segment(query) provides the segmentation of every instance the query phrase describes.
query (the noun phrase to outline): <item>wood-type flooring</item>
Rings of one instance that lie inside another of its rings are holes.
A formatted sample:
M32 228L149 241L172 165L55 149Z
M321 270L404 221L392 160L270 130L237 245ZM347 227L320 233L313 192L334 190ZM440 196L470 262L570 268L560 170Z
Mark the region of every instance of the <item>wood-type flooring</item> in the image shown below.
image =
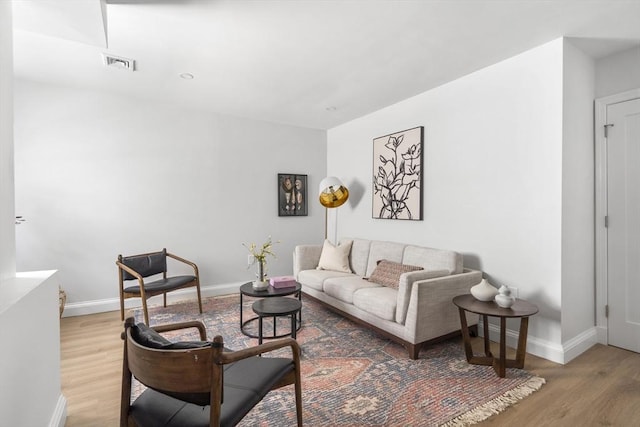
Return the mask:
M598 344L564 366L527 353L524 369L546 379L546 383L541 389L506 410L477 425L482 426L496 425L523 426L640 426L640 354L613 347ZM117 427L119 420L120 388L123 350L121 338L122 324L119 318L119 312L109 312L61 319L61 369L62 391L67 400L67 416L66 427ZM482 347L482 340L474 337L474 347L478 352ZM497 345L492 350L498 352Z

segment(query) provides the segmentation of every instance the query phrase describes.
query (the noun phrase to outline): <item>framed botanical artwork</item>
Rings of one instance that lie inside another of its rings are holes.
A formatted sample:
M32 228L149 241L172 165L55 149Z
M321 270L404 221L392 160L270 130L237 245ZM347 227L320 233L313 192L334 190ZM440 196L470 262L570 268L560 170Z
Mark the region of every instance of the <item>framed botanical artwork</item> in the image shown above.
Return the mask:
M291 174L278 174L278 216L307 216L307 175Z
M413 128L373 139L373 190L372 217L379 219L422 220L422 187L423 181L422 160L424 127Z

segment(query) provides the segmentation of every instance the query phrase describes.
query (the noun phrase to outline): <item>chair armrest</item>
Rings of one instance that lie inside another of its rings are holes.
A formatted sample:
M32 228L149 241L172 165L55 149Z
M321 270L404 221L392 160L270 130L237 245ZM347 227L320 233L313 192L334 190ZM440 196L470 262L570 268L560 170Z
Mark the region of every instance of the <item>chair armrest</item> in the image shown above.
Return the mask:
M117 266L121 269L125 270L127 272L131 275L135 277L139 285L141 298L144 300L146 299L145 286L144 280L142 276L137 272L128 266L118 261L116 261ZM121 288L120 287L121 298L124 286L122 279L122 274L120 274L120 282Z
M187 321L173 324L161 325L150 327L154 330L159 333L167 332L177 330L192 328L198 329L201 341L206 341L206 329L203 323L198 321Z
M415 282L411 290L411 295L407 312L405 325L409 331L415 338L416 342L420 342L440 336L461 329L458 311L451 301L455 296L469 293L470 288L482 280L482 271L466 269L462 273ZM468 322L469 326L477 324L478 316L468 315Z
M293 272L295 277L297 278L299 272L305 270L316 269L319 263L322 251L322 245L299 245L295 247L293 254Z
M168 253L167 251L166 256L190 266L194 269L194 275L199 278L199 274L197 265L193 262L186 259L178 256L174 254Z
M237 361L269 352L278 349L286 347L290 347L293 355L293 359L296 363L299 363L300 353L300 347L296 340L289 338L283 338L256 346L232 352L224 352L220 354L219 361L220 364L225 364L232 363ZM214 344L222 345L223 341L222 336L216 336L214 339Z

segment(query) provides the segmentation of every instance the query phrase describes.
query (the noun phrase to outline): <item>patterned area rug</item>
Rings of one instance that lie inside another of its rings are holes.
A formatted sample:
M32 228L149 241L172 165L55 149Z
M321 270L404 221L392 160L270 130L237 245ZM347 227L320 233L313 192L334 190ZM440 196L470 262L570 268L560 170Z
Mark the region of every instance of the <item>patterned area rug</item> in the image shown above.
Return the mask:
M474 424L502 411L541 387L545 381L523 370L507 369L507 378L498 378L490 366L469 365L466 361L460 339L455 339L421 349L419 360L410 360L405 349L303 297L302 327L298 333L297 340L302 348L302 365L304 424L308 426L462 426ZM203 300L203 315L198 313L196 302L192 301L150 309L151 326L190 320L201 320L205 325L210 339L219 334L224 337L225 347L239 349L256 345L258 341L242 334L239 329L239 295ZM247 415L240 426L272 426L295 425L295 400L292 386L272 392ZM254 300L247 297L243 308L245 320L253 316L251 305ZM278 333L290 330L286 318L278 318ZM136 321L142 321L142 310L136 310ZM198 339L194 336L183 336L179 339ZM257 322L248 324L255 332ZM266 332L272 326L265 323ZM291 354L283 350L281 355Z

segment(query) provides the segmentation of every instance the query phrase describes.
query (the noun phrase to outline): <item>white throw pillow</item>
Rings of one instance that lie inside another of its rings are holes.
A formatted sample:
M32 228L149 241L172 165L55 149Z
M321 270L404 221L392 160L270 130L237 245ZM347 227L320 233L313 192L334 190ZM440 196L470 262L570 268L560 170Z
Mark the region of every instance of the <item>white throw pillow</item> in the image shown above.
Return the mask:
M352 273L349 263L349 256L353 241L343 241L338 246L334 246L330 241L325 240L323 246L319 263L317 269L322 270L329 270L350 273Z

